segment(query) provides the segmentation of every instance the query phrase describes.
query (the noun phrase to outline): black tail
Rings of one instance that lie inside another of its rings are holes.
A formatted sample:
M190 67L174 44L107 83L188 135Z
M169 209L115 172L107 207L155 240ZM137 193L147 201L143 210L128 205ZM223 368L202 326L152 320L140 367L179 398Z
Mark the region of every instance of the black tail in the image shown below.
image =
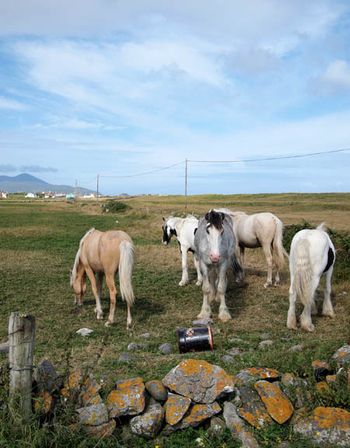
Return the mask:
M233 272L236 276L236 278L242 278L243 276L243 269L236 256L233 256L232 261L232 266Z

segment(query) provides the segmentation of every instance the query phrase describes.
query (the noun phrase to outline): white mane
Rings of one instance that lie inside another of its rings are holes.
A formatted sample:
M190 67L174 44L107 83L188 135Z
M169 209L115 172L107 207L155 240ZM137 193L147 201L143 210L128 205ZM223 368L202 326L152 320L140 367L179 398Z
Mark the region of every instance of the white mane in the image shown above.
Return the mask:
M73 284L77 274L77 270L79 263L80 256L82 245L84 241L87 237L89 235L94 231L95 231L95 228L90 228L86 233L81 239L79 244L79 248L76 254L74 263L73 268L71 272L70 283L71 288Z

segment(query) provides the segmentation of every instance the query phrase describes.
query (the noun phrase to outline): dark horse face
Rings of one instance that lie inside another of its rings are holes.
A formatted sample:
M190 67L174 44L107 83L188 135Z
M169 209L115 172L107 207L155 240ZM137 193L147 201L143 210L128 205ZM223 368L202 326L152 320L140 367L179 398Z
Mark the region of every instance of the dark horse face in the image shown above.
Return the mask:
M175 235L175 236L177 235L176 230L171 228L167 223L165 220L164 223L162 227L163 233L162 241L165 245L169 244L170 241L172 236Z

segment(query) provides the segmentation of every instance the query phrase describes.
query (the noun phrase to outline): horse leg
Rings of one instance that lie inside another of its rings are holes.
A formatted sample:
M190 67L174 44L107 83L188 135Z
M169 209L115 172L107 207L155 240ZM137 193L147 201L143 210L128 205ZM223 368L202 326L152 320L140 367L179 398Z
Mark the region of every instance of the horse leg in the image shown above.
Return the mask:
M196 285L199 286L202 284L203 279L202 274L200 268L199 261L196 255L197 254L193 254L194 263L197 273L197 280Z
M334 318L335 316L331 300L331 281L333 269L333 265L326 273L326 277L324 295L323 307L322 311L322 315Z
M96 306L95 311L97 315L97 319L99 320L103 318L103 312L102 310L100 298L98 292L95 275L91 268L87 268L86 271L88 277L90 281L94 297L95 297L96 302Z
M187 247L181 245L181 249L180 249L182 257L182 277L180 283L179 281L179 286L183 286L187 284L189 280L188 277L187 255Z
M297 295L294 286L294 275L291 271L290 281L289 298L289 306L287 320L287 327L290 329L296 330L297 328L297 323L295 310L295 306Z
M272 275L273 259L271 251L271 245L269 244L264 244L263 247L263 251L265 255L267 264L267 280L265 284L264 285L265 288L271 286L272 286Z
M116 304L116 296L117 292L114 279L114 274L106 273L106 282L109 290L110 298L110 307L108 320L106 321L105 326L108 326L113 324L114 323L114 319Z
M308 297L306 299L306 303L304 303L304 309L300 317L301 328L305 330L310 332L314 331L314 326L312 323L311 316L311 312L314 305L314 295L316 290L319 283L319 277L315 276L314 275L311 281L310 289Z
M226 305L225 296L227 285L227 264L226 262L221 264L219 268L218 276L217 295L220 300L219 315L220 316L218 316L221 321L226 322L230 320L231 316L228 309Z
M243 246L239 246L239 256L238 253L237 253L240 265L241 265L242 269L242 270L240 273L236 274L236 283L242 283L244 280L245 274L244 267L245 253L245 249ZM236 252L238 252L237 250Z
M104 273L100 272L97 275L97 280L96 284L97 288L97 292L99 299L100 309L102 313L101 304L102 292L102 288ZM96 314L98 311L98 306L96 302L96 306L95 310ZM100 318L98 316L98 319L102 319L102 314Z
M203 299L202 308L200 313L197 317L199 318L197 319L203 319L210 318L211 316L211 308L210 303L212 300L213 295L214 297L214 291L209 279L210 273L208 268L202 261L200 264L201 270L203 277L202 292L203 290Z

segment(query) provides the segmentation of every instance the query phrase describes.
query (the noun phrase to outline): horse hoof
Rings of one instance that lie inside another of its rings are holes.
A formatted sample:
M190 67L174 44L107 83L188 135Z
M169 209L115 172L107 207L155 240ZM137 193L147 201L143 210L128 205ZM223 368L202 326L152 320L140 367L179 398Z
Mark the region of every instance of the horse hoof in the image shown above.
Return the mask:
M189 282L180 281L179 284L179 286L184 286Z
M301 328L306 331L311 332L313 332L315 328L313 324L305 326L302 325Z
M229 312L222 312L224 313L219 313L219 316L218 316L221 321L225 323L232 319L232 318Z
M291 330L297 330L297 326L296 325L288 324L287 323L287 328Z
M207 319L211 318L211 313L205 313L201 312L198 316L197 314L197 319Z
M264 284L264 288L267 288L272 286L272 283L271 282L267 282Z
M108 327L113 325L113 322L110 322L108 319L105 323L105 326Z
M202 285L202 281L198 280L196 283L196 286L201 286Z
M331 319L335 318L335 313L333 312L323 312L322 315L326 317L333 318Z

